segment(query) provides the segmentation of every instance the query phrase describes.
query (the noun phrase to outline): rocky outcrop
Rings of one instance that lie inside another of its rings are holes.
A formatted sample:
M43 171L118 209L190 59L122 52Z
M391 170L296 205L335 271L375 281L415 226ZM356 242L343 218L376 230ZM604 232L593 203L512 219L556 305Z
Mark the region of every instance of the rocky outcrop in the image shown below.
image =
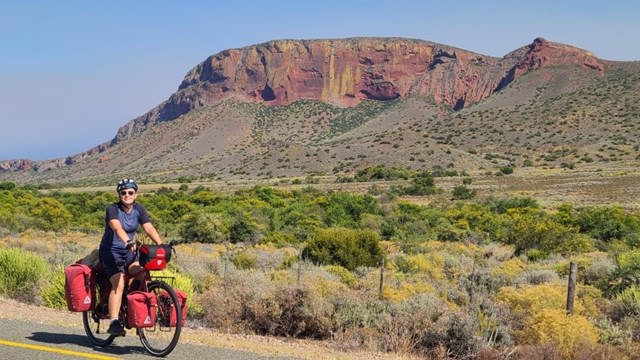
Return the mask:
M71 164L92 156L163 121L170 121L196 108L230 98L245 102L258 102L270 105L285 105L301 99L316 99L341 107L353 106L365 99L388 100L414 95L431 97L437 102L459 109L484 99L533 69L560 64L574 64L601 72L605 69L601 61L587 51L537 38L531 45L518 49L502 58L491 57L427 41L397 38L352 38L331 40L278 40L238 49L225 50L208 58L187 73L177 92L160 105L123 126L111 141L95 147L86 152L63 159L45 162L33 162L26 160L14 160L0 164L0 171L38 170Z
M595 70L599 72L604 72L605 68L604 64L590 52L570 46L551 42L539 37L526 47L527 51L519 59L500 83L496 90L498 91L524 74L532 70L547 66L565 64L572 64L581 66Z

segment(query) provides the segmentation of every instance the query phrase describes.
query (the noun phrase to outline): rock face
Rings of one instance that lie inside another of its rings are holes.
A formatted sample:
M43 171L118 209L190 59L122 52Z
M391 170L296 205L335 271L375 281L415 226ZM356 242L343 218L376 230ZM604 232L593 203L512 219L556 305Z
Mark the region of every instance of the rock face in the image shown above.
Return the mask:
M526 47L527 51L521 56L516 64L512 67L507 75L501 82L496 90L499 90L510 83L531 70L547 66L563 64L573 64L583 66L600 72L604 72L605 68L604 64L590 52L573 47L565 45L549 42L542 38L536 38L533 43Z
M178 90L165 102L120 128L113 140L68 158L35 163L27 160L13 160L0 163L0 171L39 170L78 162L151 127L158 122L173 120L196 108L230 98L245 102L259 102L271 105L285 105L300 99L315 99L343 107L353 106L365 99L388 100L414 95L432 97L435 101L460 109L484 99L533 69L557 64L574 64L602 72L605 68L602 62L590 53L570 46L549 42L541 38L535 39L532 44L514 51L503 58L496 58L426 41L400 38L353 38L333 40L278 40L238 49L225 50L208 58L187 73Z

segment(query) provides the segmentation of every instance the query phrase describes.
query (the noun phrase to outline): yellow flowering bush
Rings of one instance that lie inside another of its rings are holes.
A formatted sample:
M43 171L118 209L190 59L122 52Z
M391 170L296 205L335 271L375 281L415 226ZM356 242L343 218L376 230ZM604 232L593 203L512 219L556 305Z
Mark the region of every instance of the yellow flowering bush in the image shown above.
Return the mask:
M552 344L561 355L563 359L570 359L574 358L574 354L583 346L596 344L599 338L596 328L583 316L577 315L567 315L564 310L554 309L544 309L533 314L525 323L524 330L519 334L518 339L521 344L541 344L548 343Z

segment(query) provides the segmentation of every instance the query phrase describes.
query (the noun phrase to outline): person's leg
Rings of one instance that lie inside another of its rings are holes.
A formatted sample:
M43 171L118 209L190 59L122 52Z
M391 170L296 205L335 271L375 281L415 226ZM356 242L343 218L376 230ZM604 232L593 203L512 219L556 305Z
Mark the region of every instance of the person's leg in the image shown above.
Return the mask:
M110 324L107 332L116 335L124 335L124 330L123 326L118 320L125 285L125 262L123 258L125 254L121 254L117 252L110 252L109 257L107 257L110 277L109 278L111 285L111 290L109 294L108 310L109 312Z
M124 280L124 273L118 273L111 276L110 280L112 287L109 296L108 309L109 307L109 316L111 320L118 319L118 316L121 304L125 281Z
M146 280L147 272L137 261L130 265L128 269L128 273L133 279L130 288L132 290L146 291L146 287L144 285Z
M118 320L119 314L125 282L124 277L124 273L120 272L115 274L110 277L112 288L109 294L109 299L108 306L110 322L107 332L116 335L124 335L124 329Z

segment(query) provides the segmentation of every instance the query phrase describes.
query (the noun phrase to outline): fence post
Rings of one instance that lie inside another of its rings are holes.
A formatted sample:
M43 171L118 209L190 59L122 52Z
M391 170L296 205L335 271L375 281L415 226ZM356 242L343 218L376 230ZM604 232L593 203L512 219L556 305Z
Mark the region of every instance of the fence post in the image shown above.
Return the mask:
M300 283L301 276L302 258L302 251L300 251L299 254L298 262L297 275L297 284L299 287Z
M229 246L228 242L226 243L225 244L225 249L226 249L224 258L224 262L223 281L223 286L225 299L226 299L227 289L227 270L229 255Z
M567 314L571 315L573 314L574 300L576 287L577 269L577 263L573 262L570 262L570 266L568 280L567 304L566 306Z
M385 261L385 257L384 255L381 261L380 273L379 286L379 299L382 300L383 300L383 289L384 275Z

